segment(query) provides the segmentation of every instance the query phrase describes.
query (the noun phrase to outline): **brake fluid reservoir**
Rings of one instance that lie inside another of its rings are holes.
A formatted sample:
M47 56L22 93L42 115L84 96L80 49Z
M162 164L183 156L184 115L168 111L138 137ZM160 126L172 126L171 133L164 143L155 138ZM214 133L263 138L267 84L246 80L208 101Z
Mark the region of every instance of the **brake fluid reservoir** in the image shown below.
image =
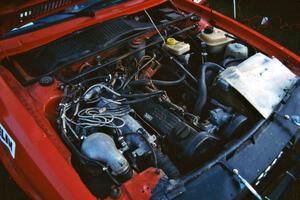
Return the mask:
M202 30L199 36L199 37L202 41L206 42L208 49L208 53L217 54L222 53L226 45L234 40L230 37L227 37L228 33L220 29L213 27L207 27L203 30Z
M182 55L190 50L190 45L187 43L180 41L178 41L174 38L168 38L165 45L164 44L164 48L170 52L171 53L177 55Z
M244 59L248 58L248 47L245 46L245 45L238 43L233 43L228 45L227 46L225 52L224 58L229 57L231 57L237 59Z

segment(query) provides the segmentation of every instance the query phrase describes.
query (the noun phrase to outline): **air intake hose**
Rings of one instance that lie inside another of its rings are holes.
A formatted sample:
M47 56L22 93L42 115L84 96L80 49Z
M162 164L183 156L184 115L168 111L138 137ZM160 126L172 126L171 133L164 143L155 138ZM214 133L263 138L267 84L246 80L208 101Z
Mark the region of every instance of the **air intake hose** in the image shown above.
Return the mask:
M132 170L130 168L129 164L126 159L120 152L116 147L116 146L113 139L108 135L100 132L99 132L89 135L83 142L81 148L82 153L89 158L95 160L106 163L110 168L112 172L112 175L117 176L122 176L122 180L125 176L127 180L132 174Z
M213 71L217 72L222 71L225 69L219 65L215 63L209 62L207 62L202 65L201 66L201 71L199 79L198 84L199 95L198 95L194 109L194 113L198 115L200 115L203 108L207 100L207 93L206 76L206 72L209 71Z

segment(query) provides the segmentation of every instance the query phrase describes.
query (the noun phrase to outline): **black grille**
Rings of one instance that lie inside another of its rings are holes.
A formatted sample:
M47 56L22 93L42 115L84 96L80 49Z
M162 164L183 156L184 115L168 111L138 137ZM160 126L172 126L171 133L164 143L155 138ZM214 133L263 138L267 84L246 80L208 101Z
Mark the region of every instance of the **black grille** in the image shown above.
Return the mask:
M141 23L125 18L120 18L113 20L99 24L83 30L72 33L72 34L57 40L51 43L38 48L34 49L22 54L15 56L16 59L27 72L29 74L32 76L39 76L46 73L51 71L59 64L63 64L67 61L83 56L95 51L98 51L107 47L123 36L125 36L136 31L152 28L152 26L148 24Z
M72 0L55 0L55 1L43 3L43 4L30 8L19 13L19 21L22 22L25 20L27 20L36 17L40 15L62 7L67 5L70 4L74 3L74 1Z

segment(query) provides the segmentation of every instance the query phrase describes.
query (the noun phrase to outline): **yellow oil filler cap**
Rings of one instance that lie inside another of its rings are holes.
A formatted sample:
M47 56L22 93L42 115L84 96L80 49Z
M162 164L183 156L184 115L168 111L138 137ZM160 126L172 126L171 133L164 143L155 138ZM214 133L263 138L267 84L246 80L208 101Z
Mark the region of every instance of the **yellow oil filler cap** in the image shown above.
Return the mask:
M176 45L177 41L175 38L168 38L167 40L167 44L170 45Z

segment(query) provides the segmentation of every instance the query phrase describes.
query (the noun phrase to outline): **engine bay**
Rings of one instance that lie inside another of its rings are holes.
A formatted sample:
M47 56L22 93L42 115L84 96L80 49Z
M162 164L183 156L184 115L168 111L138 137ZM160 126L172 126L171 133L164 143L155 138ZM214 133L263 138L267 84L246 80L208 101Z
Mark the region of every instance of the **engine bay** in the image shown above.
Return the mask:
M194 13L183 13L170 6L165 6L109 21L75 33L46 45L14 57L14 63L9 63L15 74L25 86L37 82L44 88L57 82L62 95L58 105L55 126L60 136L72 154L72 164L91 192L98 197L114 196L115 189L138 174L152 167L160 169L168 179L179 179L198 169L235 140L241 138L259 122L263 119L267 119L275 113L278 105L295 86L298 79L281 61L264 54L245 42L226 31L212 25Z

